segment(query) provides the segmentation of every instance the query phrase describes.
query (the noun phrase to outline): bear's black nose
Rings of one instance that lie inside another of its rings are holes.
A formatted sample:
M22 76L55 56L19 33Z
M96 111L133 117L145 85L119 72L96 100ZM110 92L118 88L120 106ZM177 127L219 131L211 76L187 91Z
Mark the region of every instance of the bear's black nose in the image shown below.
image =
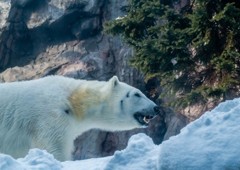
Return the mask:
M156 112L156 114L160 113L160 109L162 109L158 106L156 106L152 109L154 109L154 112Z

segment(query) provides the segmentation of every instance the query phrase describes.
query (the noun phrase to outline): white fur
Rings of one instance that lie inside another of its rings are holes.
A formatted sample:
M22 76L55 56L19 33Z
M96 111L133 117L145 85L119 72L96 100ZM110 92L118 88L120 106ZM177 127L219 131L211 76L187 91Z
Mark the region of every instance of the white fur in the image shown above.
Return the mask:
M79 80L57 76L52 76L44 78L30 81L8 83L0 84L0 152L12 155L16 158L25 156L30 148L37 148L44 149L53 154L55 158L62 161L71 159L71 153L73 150L73 140L79 135L92 128L98 128L111 131L120 130L125 130L140 127L139 123L133 118L133 113L146 109L151 109L156 105L142 94L138 89L121 82L115 77L107 82ZM89 108L83 108L86 110L79 118L76 114L73 105L69 99L71 95L76 93L80 89L90 89L92 93L92 97L97 99L93 101L87 97L86 102L91 104ZM139 93L141 98L134 97L134 93ZM125 96L129 91L129 97ZM123 102L122 107L121 105L121 99ZM69 111L68 115L65 110Z

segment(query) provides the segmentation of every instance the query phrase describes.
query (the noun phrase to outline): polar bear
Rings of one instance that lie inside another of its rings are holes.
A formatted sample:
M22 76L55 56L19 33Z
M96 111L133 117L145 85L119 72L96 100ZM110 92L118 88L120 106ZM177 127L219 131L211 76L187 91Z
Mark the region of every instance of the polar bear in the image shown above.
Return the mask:
M159 108L155 103L150 100L139 90L118 80L116 76L112 77L109 81L92 81L80 80L59 76L49 76L47 77L35 80L0 84L0 152L9 154L16 158L25 156L30 148L38 148L43 149L54 155L55 158L61 161L70 160L74 148L73 143L74 139L81 134L86 131L93 128L97 128L110 131L127 130L147 125L152 118L159 112Z

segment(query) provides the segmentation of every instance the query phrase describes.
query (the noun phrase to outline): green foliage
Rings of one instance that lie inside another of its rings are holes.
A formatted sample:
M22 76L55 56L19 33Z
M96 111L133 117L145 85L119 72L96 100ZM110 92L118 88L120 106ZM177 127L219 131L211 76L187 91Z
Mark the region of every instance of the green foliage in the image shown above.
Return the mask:
M135 56L131 58L130 63L145 73L147 78L157 76L161 79L161 85L163 88L166 96L173 96L178 92L181 97L170 103L179 107L185 107L200 102L206 102L209 97L221 97L229 88L233 88L237 84L239 84L239 68L240 64L239 58L240 42L239 44L240 32L240 15L239 2L233 0L229 3L225 0L195 0L192 9L185 12L180 13L169 7L169 1L159 0L130 0L129 5L127 9L128 15L124 17L105 23L104 32L114 35L122 35L125 41L135 49Z

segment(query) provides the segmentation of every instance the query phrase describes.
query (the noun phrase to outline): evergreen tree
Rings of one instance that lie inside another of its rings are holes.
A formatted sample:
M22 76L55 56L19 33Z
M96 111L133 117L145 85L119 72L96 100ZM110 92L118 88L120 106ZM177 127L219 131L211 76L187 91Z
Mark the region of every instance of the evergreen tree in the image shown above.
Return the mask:
M127 8L128 15L124 17L105 23L104 32L114 35L122 35L126 43L133 47L135 52L134 57L130 59L130 63L146 74L147 79L158 76L161 81L161 85L164 90L163 95L175 96L178 91L179 98L171 102L172 106L182 107L183 108L197 102L205 102L211 97L222 97L228 90L233 88L240 84L239 77L240 70L239 51L240 45L239 41L240 35L240 15L239 2L236 0L226 1L228 0L195 0L191 9L180 13L169 7L169 1L157 0L130 0L129 5Z

